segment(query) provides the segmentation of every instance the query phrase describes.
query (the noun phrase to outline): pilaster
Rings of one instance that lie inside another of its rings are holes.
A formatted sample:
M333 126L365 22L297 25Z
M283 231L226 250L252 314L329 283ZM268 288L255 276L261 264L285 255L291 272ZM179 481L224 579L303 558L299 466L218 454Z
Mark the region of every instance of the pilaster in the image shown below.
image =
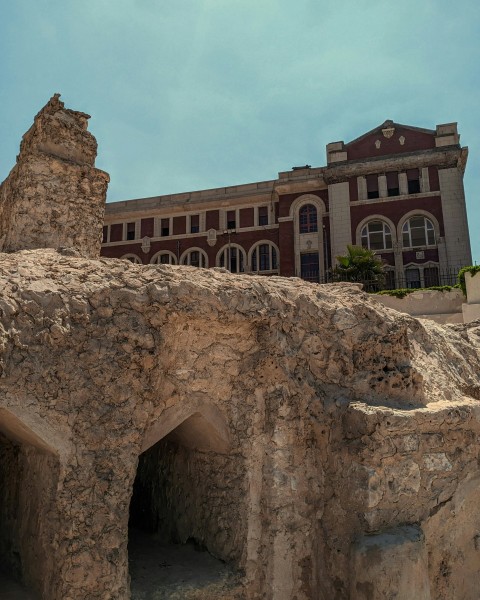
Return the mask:
M352 243L351 228L350 199L349 186L348 181L334 184L328 186L330 210L329 208L331 245L332 265L335 265L337 256L345 254L347 245Z
M447 267L455 270L472 263L467 217L463 183L463 174L457 167L438 169L445 236Z

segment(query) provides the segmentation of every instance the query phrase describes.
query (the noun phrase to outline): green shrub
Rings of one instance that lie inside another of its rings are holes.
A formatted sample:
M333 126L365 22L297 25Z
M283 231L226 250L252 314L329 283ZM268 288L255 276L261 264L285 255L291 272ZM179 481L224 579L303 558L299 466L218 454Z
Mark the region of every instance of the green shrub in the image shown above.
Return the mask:
M465 273L469 272L473 278L473 276L480 271L480 265L473 265L471 266L463 267L458 274L458 286L461 288L464 295L466 298L466 292Z
M375 293L379 295L387 295L399 298L403 298L409 294L418 291L426 291L431 290L444 292L445 291L450 291L454 289L459 287L458 284L454 286L447 286L449 285L441 286L433 286L425 288L405 288L389 290L383 290Z

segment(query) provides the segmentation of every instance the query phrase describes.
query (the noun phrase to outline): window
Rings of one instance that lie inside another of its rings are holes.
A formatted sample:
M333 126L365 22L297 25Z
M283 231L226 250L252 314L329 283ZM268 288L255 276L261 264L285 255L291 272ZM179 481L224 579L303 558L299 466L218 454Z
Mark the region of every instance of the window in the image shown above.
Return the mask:
M130 222L126 224L126 240L134 240L135 238L135 222Z
M406 280L406 287L410 289L416 289L421 287L421 283L420 270L419 268L410 268L405 270Z
M170 219L168 218L162 218L161 221L160 233L161 237L165 237L170 235Z
M264 226L268 225L268 208L267 206L263 206L258 208L258 225L260 226Z
M312 253L303 253L300 255L301 269L301 278L307 281L314 282L319 282L319 255L317 251Z
M103 226L102 235L102 243L107 243L108 241L108 226Z
M435 245L436 242L435 237L435 233L433 223L426 217L420 215L409 218L405 223L402 230L403 238L403 247L415 247Z
M227 211L227 229L235 229L236 227L236 211L234 210L229 210L231 211Z
M182 257L181 264L204 268L208 267L208 262L206 254L202 250L193 249L189 251Z
M419 169L408 169L406 173L408 182L408 193L413 194L420 193L420 188Z
M219 266L227 269L233 273L239 273L244 272L244 253L241 248L236 246L231 245L223 248L220 253L218 261Z
M361 245L365 248L372 250L383 250L392 248L392 239L390 227L382 221L378 220L368 222L362 229L361 234Z
M367 198L372 199L379 198L378 179L378 175L375 174L366 176L367 188Z
M141 259L137 256L133 254L127 254L123 256L122 255L121 259L130 261L131 262L134 264L142 264L142 263Z
M151 263L152 264L172 264L172 265L176 264L176 259L175 255L171 252L167 251L163 251L158 253L152 258Z
M388 196L399 196L399 178L397 172L386 172L387 188L387 192Z
M384 271L385 279L385 289L390 290L395 289L396 287L395 275L395 271L392 269L388 269Z
M190 218L190 233L198 233L200 230L200 219L199 215L192 215Z
M311 204L306 204L301 207L299 211L299 229L300 233L312 233L318 231L317 214L317 210L315 206Z
M439 278L439 272L438 267L424 267L424 287L438 286L440 285Z
M278 270L277 255L276 250L272 244L264 243L256 246L253 251L252 256L252 272L270 271Z

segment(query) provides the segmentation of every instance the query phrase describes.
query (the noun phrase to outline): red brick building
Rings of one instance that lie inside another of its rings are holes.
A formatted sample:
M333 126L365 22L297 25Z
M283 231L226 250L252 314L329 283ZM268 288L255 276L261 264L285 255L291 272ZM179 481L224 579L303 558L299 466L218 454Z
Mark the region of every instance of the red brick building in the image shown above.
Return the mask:
M140 263L188 264L203 267L225 267L231 271L294 276L321 282L326 280L336 256L345 253L347 244L363 245L375 250L387 265L387 285L418 287L443 283L444 273L455 273L461 267L472 263L463 184L463 176L469 149L460 146L456 123L438 125L435 131L387 122L349 143L337 142L327 144L327 165L322 167L296 167L286 172L280 172L277 179L235 186L111 203L107 204L102 250L104 256L128 259Z

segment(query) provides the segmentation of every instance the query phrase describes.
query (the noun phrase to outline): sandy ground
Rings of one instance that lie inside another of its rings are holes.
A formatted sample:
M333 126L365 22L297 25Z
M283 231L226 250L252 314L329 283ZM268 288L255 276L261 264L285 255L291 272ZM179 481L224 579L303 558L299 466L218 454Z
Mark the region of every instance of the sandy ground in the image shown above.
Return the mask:
M4 574L0 573L0 600L37 600L37 597L33 595L20 585L11 580Z
M212 600L216 599L233 600L239 598L234 573L223 563L205 551L197 551L193 544L177 545L163 545L153 535L131 530L129 541L129 554L132 600Z

